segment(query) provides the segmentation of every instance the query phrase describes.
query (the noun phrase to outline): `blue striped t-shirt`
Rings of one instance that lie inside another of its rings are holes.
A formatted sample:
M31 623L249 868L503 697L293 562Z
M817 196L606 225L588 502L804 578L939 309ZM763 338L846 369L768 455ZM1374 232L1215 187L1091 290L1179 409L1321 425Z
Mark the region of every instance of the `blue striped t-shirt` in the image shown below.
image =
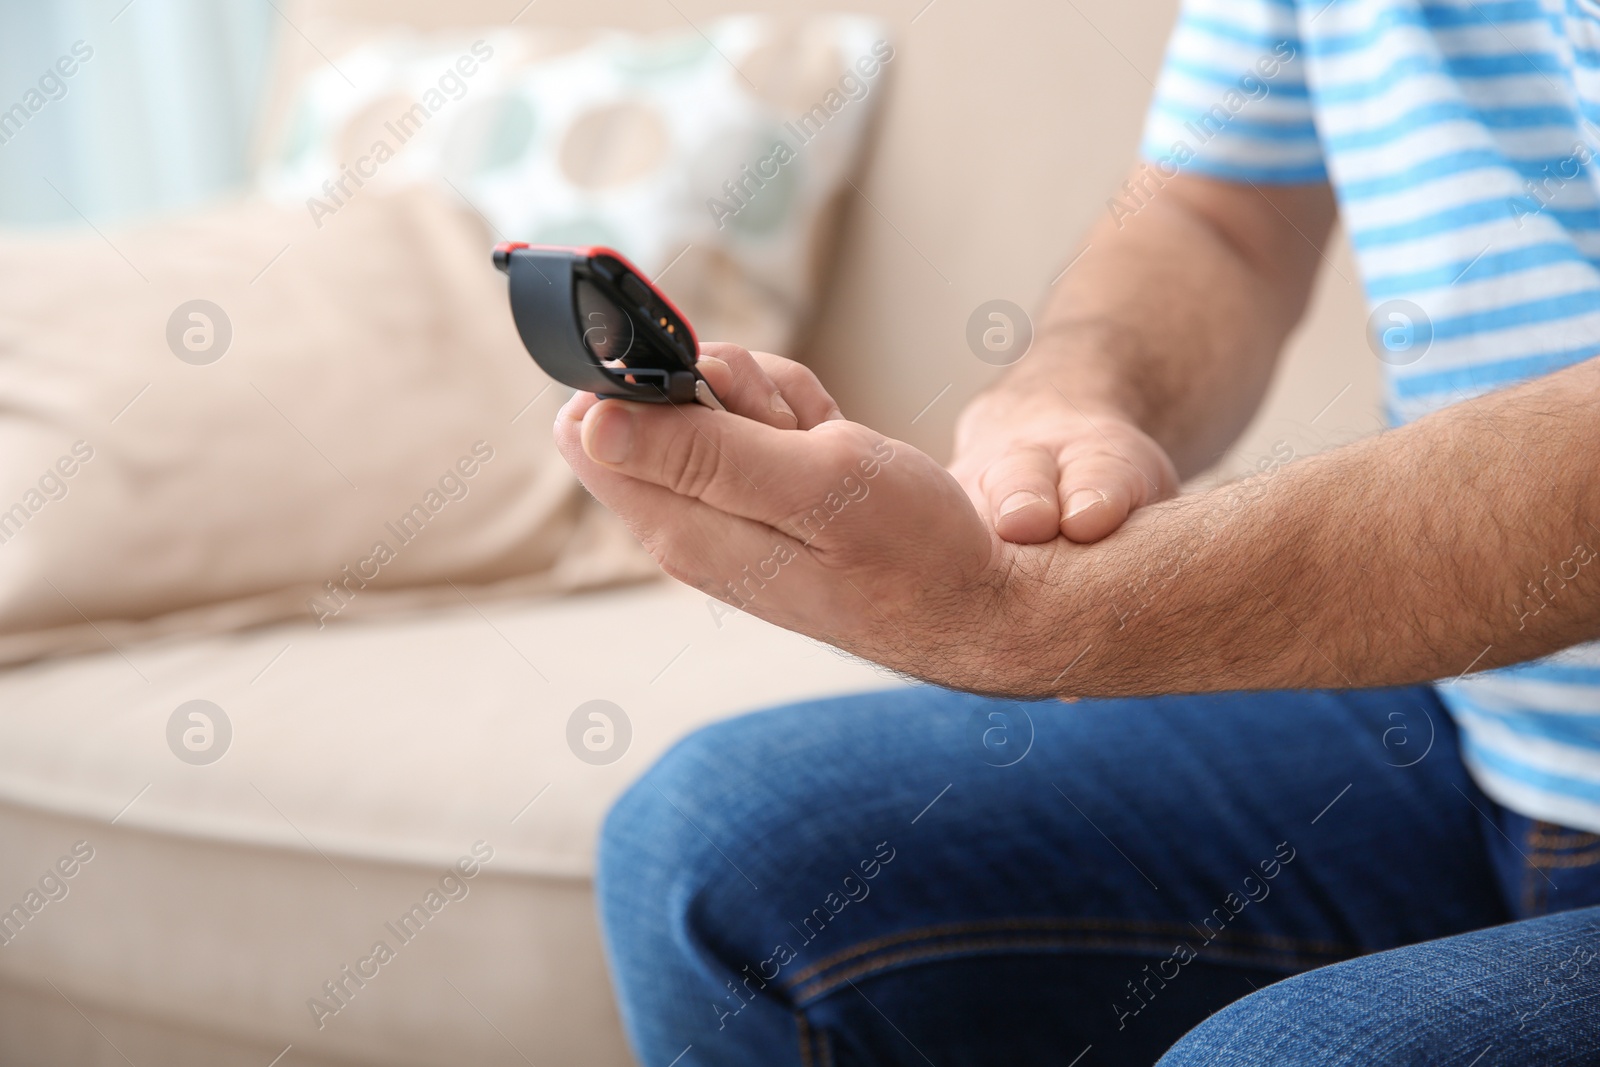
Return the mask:
M1330 181L1361 268L1384 370L1388 413L1395 423L1600 355L1600 49L1600 2L1589 0L1430 3L1378 0L1185 0L1148 118L1141 152L1160 176L1182 172L1257 184ZM1461 727L1464 759L1479 785L1494 799L1529 816L1600 833L1600 642L1576 647L1539 661L1438 684L1439 695ZM1507 613L1507 629L1577 593L1570 583L1600 551L1600 530L1582 523L1568 544L1551 545L1549 567L1529 578L1521 604Z

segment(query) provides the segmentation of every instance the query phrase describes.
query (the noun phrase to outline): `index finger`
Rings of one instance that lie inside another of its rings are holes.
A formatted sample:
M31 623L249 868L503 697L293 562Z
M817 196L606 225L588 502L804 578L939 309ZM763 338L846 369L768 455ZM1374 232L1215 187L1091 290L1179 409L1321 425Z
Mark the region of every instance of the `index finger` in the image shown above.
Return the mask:
M732 344L702 345L697 362L698 368L727 410L783 429L793 429L799 427L799 419L795 411L786 400L778 384L748 351Z

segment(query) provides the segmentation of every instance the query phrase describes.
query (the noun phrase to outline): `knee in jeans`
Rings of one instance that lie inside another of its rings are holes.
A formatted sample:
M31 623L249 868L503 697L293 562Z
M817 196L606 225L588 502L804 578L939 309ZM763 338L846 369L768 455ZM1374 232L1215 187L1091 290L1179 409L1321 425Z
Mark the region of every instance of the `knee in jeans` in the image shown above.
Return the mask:
M708 872L728 864L727 856L744 850L744 842L758 842L771 830L758 811L749 810L747 791L737 783L770 759L771 753L760 724L746 721L764 718L758 715L715 723L695 731L676 744L617 800L603 822L599 844L598 867L600 880L610 883Z
M1314 1063L1319 1067L1388 1067L1416 1062L1409 1045L1418 1035L1393 1017L1393 1005L1385 1000L1383 976L1368 975L1361 959L1302 973L1269 986L1227 1006L1195 1027L1165 1054L1156 1067L1268 1067Z

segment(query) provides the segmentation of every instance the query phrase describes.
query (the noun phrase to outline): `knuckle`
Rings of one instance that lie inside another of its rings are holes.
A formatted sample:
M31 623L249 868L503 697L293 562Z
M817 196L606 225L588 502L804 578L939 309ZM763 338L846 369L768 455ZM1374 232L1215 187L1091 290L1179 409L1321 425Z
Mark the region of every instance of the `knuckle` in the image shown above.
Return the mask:
M686 564L684 555L674 549L667 538L652 538L644 544L651 557L663 574L676 581L697 588L702 588L705 584L694 570Z
M675 434L664 458L664 486L677 495L699 499L720 477L724 459L707 431L696 431L685 428L684 432Z
M667 549L663 545L652 555L661 571L673 580L698 588L701 584L694 573L682 561L682 556Z
M658 530L642 530L636 529L635 533L640 544L659 568L670 575L675 567L675 557L669 546L666 535Z
M1030 446L1017 446L984 467L979 476L979 485L987 492L1009 492L1020 488L1051 489L1056 465L1045 452Z
M803 394L808 392L828 395L821 381L812 369L799 362L767 352L752 352L752 358L782 388Z
M756 368L756 363L748 349L735 345L731 345L726 349L718 354L740 376L746 375Z
M745 348L733 348L722 357L729 367L734 388L747 395L759 397L767 393L775 391L776 387L759 362Z
M762 366L768 368L782 368L791 366L801 366L793 361L773 353L762 350L750 350L751 357Z
M1072 479L1094 481L1109 481L1120 482L1131 476L1136 476L1136 469L1127 461L1113 454L1097 453L1076 458L1062 467L1063 476Z
M804 365L772 355L775 367L781 370L785 370L796 378L799 385L821 391L823 387L821 381L812 369Z
M818 427L811 432L815 440L821 443L820 450L827 464L841 469L855 464L859 459L872 453L880 441L884 440L883 436L860 424L843 422L831 422Z

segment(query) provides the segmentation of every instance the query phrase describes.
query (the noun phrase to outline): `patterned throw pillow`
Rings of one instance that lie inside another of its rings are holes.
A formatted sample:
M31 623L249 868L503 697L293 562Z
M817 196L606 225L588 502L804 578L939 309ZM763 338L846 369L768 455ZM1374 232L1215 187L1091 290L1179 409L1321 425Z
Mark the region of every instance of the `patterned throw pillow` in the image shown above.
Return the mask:
M817 16L798 21L739 15L707 24L705 30L652 36L508 29L438 35L399 30L367 35L306 74L259 180L269 198L302 205L317 226L330 225L345 206L374 188L438 182L480 214L498 239L615 246L652 274L688 313L702 338L733 340L753 347L787 350L816 287L833 219L896 55L880 23L856 16Z

